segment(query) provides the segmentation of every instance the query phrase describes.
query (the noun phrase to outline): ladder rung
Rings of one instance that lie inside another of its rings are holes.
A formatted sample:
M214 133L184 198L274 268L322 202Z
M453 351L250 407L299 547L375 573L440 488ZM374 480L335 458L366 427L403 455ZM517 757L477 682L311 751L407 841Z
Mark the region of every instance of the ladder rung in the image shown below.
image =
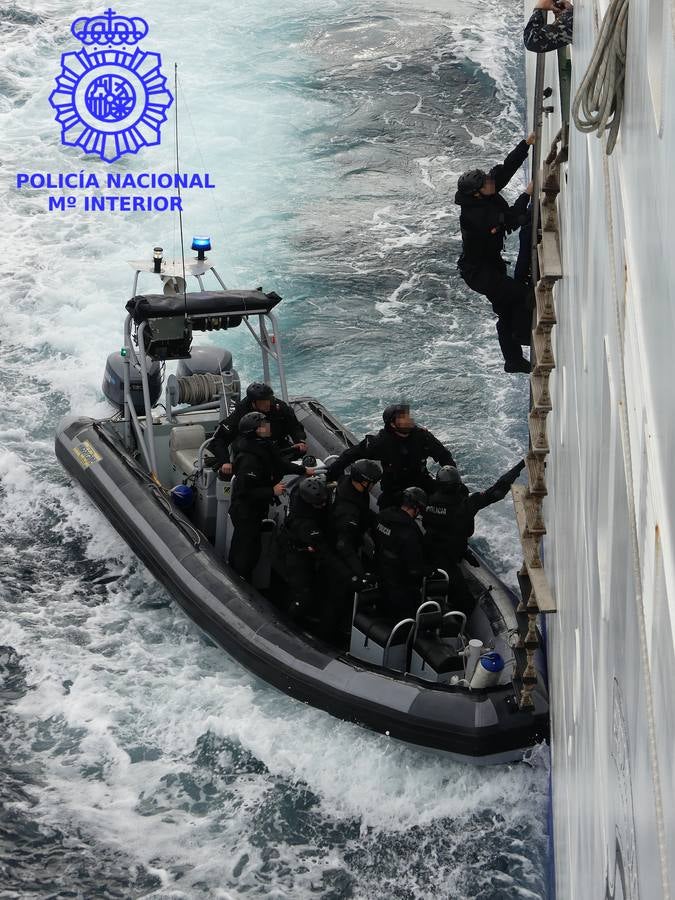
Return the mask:
M542 215L541 220L543 231L559 232L559 227L557 205L555 202L544 202L543 197L549 196L544 194L542 197Z
M560 190L560 185L559 166L554 163L547 164L545 161L542 166L542 190L548 194L557 194Z
M528 453L525 458L529 479L529 487L530 493L536 496L543 496L547 495L546 478L545 480L546 466L545 457L537 455L533 453Z
M532 397L532 411L540 415L545 414L552 410L552 405L548 382L549 380L549 372L543 371L532 373L531 377Z
M546 455L549 451L549 446L546 431L546 417L530 413L528 417L528 421L531 444L531 452L537 455Z
M550 332L539 331L535 330L533 334L534 354L534 363L533 370L538 374L542 372L548 372L555 367L555 363Z
M557 233L550 231L543 231L541 241L537 246L540 273L542 278L550 280L559 280L562 276L562 268Z
M540 537L533 535L529 533L523 537L521 534L521 541L523 549L525 563L528 568L542 568L542 563L539 550Z
M539 281L535 289L535 293L537 314L537 323L542 325L546 324L553 325L557 323L555 305L552 290L552 286L550 282Z
M522 485L513 485L511 489L518 526L521 535L525 534L523 541L523 546L525 558L525 572L518 572L518 578L522 594L529 604L534 600L539 611L543 613L551 613L556 611L556 604L543 568L539 565L534 565L529 562L530 553L533 542L537 539L528 533L526 505L527 499L527 488Z
M540 536L546 533L546 527L543 519L542 508L542 498L529 494L524 501L527 523L527 529L530 535L536 536Z
M547 578L544 569L528 569L532 586L532 594L538 608L541 613L553 613L557 612L557 605Z

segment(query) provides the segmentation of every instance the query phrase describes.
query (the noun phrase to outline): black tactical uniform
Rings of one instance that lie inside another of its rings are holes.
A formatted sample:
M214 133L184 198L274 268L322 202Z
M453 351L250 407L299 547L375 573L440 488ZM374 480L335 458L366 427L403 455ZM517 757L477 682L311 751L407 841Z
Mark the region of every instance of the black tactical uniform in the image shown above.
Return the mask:
M424 543L427 559L432 567L445 570L450 578L449 606L454 609L459 609L468 615L472 612L474 603L466 585L459 566L465 556L471 561L468 540L474 534L476 514L482 509L503 499L524 467L525 462L521 462L499 478L496 483L485 491L470 493L460 480L456 485L448 485L438 482L435 489L431 494L423 518L425 533Z
M325 591L320 581L337 577L345 578L347 573L329 542L329 505L315 506L302 498L302 482L290 493L289 512L280 537L280 546L285 556L284 563L285 574L291 591L291 614L298 616L309 611L321 612Z
M381 461L383 468L383 475L381 481L382 492L378 501L380 509L400 503L400 494L406 487L415 486L427 491L434 486L434 480L427 470L426 461L431 458L443 465L455 465L451 452L443 446L440 441L424 428L415 426L407 436L400 436L385 428L380 430L377 435L367 435L358 445L343 452L339 457L327 470L327 480L335 480L349 464L359 459L369 459Z
M371 526L375 524L375 518L370 508L370 495L368 491L358 491L349 475L339 481L330 515L331 529L334 536L336 550L352 575L362 578L365 572L360 553L364 536Z
M542 9L534 9L524 31L524 43L527 50L537 53L547 52L561 48L566 45L571 44L573 39L573 9L566 10L557 15L551 24L547 24L547 11Z
M523 139L506 158L503 164L492 167L487 176L494 179L496 193L488 196L474 196L475 192L468 193L457 191L454 202L461 206L460 223L464 250L458 261L458 268L463 279L471 289L486 296L498 318L496 327L501 350L507 366L514 366L523 361L521 345L530 345L531 333L530 292L525 284L508 276L506 264L501 256L505 235L527 223L530 197L527 193L522 193L511 208L499 193L508 183L528 156L529 145Z
M285 474L299 474L304 470L283 458L269 439L246 435L238 438L234 445L234 455L233 474L237 477L233 485L230 515L234 528L229 555L229 563L238 574L249 580L260 556L262 523L275 496L273 488Z
M430 570L425 560L423 535L415 520L401 508L388 508L379 513L377 526L375 531L380 587L393 618L399 620L408 617L414 617L421 600L420 592L424 575Z
M270 421L271 433L271 441L279 450L287 450L291 444L300 443L306 441L306 434L304 429L298 421L292 408L283 401L273 398L271 402L270 410L263 415ZM210 451L214 458L214 465L219 467L224 463L229 462L229 447L238 435L238 425L243 416L256 410L254 402L246 396L237 405L233 412L224 420L220 423L209 446Z

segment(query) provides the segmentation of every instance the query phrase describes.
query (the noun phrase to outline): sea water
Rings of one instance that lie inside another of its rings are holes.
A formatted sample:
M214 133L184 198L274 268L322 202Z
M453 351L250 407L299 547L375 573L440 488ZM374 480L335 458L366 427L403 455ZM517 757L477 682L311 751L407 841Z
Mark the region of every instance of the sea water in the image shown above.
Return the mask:
M106 355L119 347L132 273L125 260L147 258L158 244L169 258L180 257L180 233L175 213L84 208L93 188L72 189L77 206L48 209L49 190L17 184L17 173L125 174L174 172L173 118L164 125L161 144L109 165L63 145L49 100L63 53L79 49L69 30L73 17L101 13L103 7L51 1L0 7L0 154L2 174L0 496L2 575L0 586L0 896L355 898L530 898L546 896L547 755L535 754L532 764L478 769L390 741L294 701L259 682L203 638L54 460L53 431L63 414L109 415L100 389ZM486 488L527 450L527 378L504 375L489 306L459 281L455 266L460 246L454 191L461 170L498 161L525 135L520 6L517 1L396 0L375 5L342 0L224 3L209 7L152 1L122 13L143 16L151 26L144 47L159 52L173 93L173 63L178 63L179 154L183 171L207 173L215 188L182 191L184 235L210 234L213 259L228 286L275 290L285 298L279 310L290 393L316 395L358 435L379 428L382 406L398 398L410 401L417 419L448 444L471 488ZM508 499L479 514L476 544L506 581L513 584L521 553ZM210 337L231 349L244 380L261 377L258 359L241 330ZM514 178L512 197L523 187L525 173Z

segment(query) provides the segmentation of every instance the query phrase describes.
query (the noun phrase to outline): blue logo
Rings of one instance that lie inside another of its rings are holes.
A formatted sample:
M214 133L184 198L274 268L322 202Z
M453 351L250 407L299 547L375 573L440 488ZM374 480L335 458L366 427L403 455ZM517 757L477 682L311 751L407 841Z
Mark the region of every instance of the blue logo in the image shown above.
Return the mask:
M166 86L166 78L161 72L161 58L159 54L144 51L136 46L148 33L148 24L143 18L118 16L111 8L102 15L90 18L80 17L72 23L71 32L83 45L79 52L63 53L61 59L62 70L56 79L57 86L48 99L62 128L61 138L63 145L80 147L84 152L99 155L102 160L112 163L125 153L136 154L143 146L159 144L161 126L174 99Z

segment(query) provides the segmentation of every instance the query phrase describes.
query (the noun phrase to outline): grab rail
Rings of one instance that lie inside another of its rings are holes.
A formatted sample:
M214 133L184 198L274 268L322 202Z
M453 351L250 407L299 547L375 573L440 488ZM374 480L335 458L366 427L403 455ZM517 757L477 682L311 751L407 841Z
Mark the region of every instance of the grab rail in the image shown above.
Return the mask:
M415 626L415 620L411 618L405 618L394 625L394 626L386 642L383 654L383 667L388 667L387 665L390 651L394 636L404 625ZM407 644L410 640L410 636L412 633L412 627L408 633Z
M543 105L544 95L545 53L537 53L533 107L533 119L532 130L535 136L532 159L532 180L533 184L532 195L531 252L531 276L533 284L537 281L539 269L538 260L538 230L540 215L539 205L541 152L541 135L544 109Z

